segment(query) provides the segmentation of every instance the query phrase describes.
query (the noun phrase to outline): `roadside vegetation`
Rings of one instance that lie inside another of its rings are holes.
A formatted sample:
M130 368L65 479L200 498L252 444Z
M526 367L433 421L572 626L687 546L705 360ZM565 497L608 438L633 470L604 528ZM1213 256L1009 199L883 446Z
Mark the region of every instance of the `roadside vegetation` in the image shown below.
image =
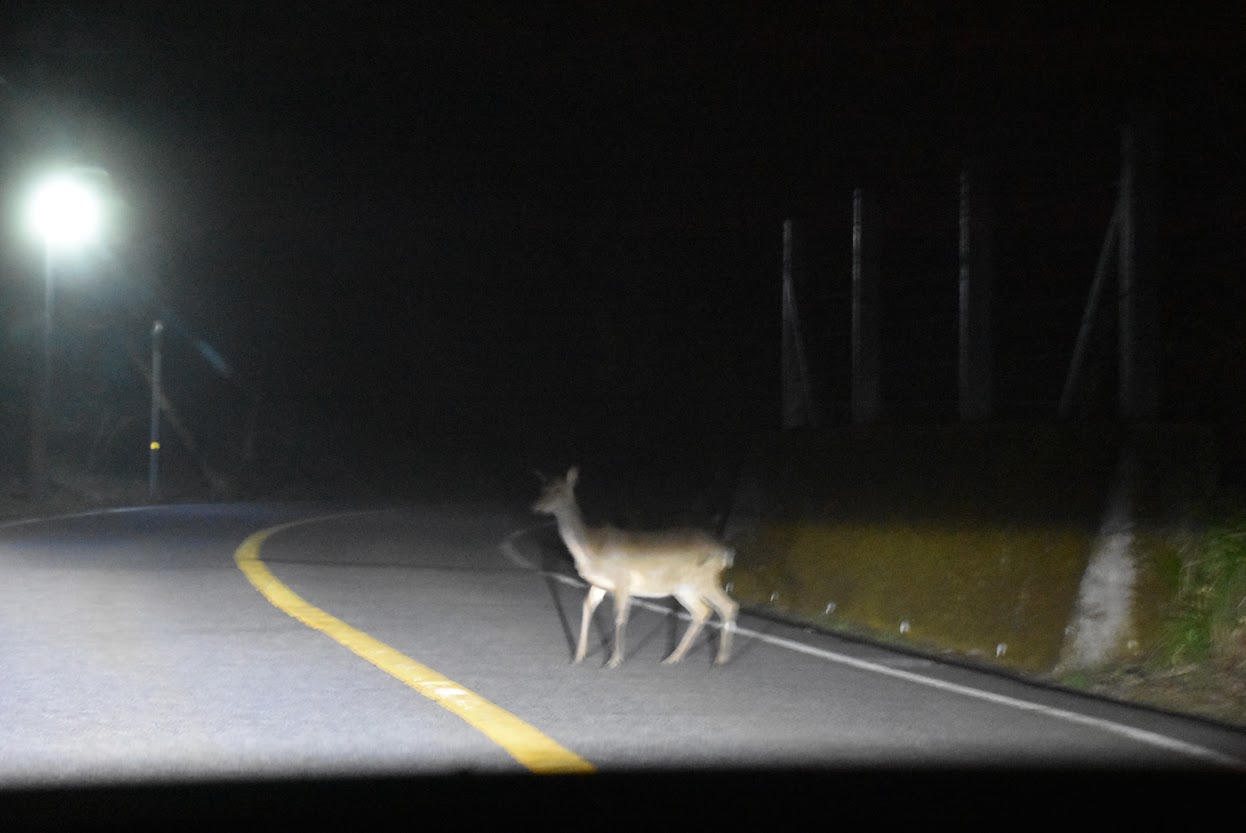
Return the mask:
M1246 515L1243 495L1220 501L1222 507L1204 533L1184 548L1178 590L1164 617L1154 649L1139 660L1096 675L1085 675L1067 682L1090 691L1246 727Z
M1194 551L1186 555L1180 587L1171 618L1164 634L1162 662L1175 667L1194 662L1210 662L1246 665L1246 515L1238 513L1206 532Z

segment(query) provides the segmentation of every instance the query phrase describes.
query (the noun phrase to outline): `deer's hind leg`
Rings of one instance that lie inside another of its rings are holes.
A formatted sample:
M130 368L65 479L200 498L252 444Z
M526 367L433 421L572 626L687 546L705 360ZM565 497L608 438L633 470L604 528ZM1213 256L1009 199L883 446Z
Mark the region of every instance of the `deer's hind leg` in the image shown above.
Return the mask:
M687 609L692 616L692 620L679 644L669 657L663 660L663 664L675 664L681 661L702 629L710 612L710 608L702 599L699 593L689 591L681 591L673 595Z
M705 592L704 598L714 609L718 614L722 623L719 640L719 649L714 663L720 666L728 661L730 654L732 637L735 629L739 606L724 590L715 586Z

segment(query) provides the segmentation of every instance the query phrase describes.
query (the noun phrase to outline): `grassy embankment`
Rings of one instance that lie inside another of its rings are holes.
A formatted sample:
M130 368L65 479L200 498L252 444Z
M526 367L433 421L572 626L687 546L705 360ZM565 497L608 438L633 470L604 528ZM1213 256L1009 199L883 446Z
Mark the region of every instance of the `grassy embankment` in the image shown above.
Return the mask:
M1168 608L1152 660L1165 666L1179 668L1198 663L1209 663L1246 669L1246 516L1242 499L1235 497L1220 502L1214 524L1184 554L1177 591Z

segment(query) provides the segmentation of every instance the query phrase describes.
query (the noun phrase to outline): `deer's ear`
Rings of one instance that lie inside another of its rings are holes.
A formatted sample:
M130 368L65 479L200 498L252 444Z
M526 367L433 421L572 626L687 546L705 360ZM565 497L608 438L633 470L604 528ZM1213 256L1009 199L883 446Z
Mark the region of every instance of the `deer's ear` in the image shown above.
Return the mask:
M573 487L578 477L578 466L572 466L568 471L566 477L566 482Z

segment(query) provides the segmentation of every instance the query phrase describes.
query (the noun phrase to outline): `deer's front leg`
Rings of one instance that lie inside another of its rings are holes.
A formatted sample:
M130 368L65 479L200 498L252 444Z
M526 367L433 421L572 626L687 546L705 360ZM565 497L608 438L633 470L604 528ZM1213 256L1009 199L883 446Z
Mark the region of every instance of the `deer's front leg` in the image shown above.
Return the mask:
M612 656L607 665L610 669L617 667L622 663L624 652L624 636L630 605L630 596L616 590L614 598L616 627L614 646Z
M596 586L591 586L582 606L582 615L580 632L574 662L578 663L585 658L587 647L587 641L591 619L595 610L605 596L606 590Z

